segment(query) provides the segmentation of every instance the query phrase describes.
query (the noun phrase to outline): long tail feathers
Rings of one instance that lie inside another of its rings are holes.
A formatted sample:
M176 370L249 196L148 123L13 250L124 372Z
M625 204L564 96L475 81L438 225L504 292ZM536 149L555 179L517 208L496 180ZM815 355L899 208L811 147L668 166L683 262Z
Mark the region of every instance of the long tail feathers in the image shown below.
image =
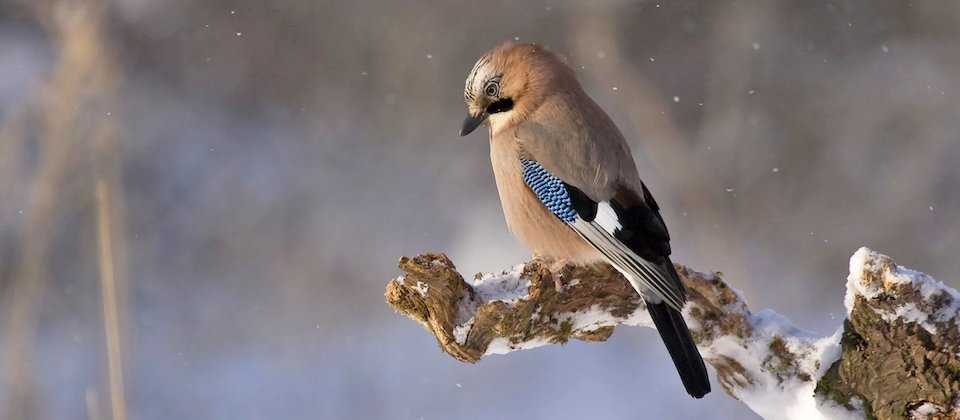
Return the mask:
M556 177L534 160L520 156L524 181L544 206L595 248L623 275L644 298L649 312L673 360L688 394L699 399L711 391L705 366L680 312L686 300L683 285L670 260L669 235L658 212L659 208L646 188L642 186L642 195L623 186L611 200L596 202L580 190ZM618 201L618 196L626 197L626 203Z
M704 363L695 345L681 313L664 303L654 304L648 303L647 308L660 335L665 344L679 374L687 392L695 398L700 398L710 392L710 383Z

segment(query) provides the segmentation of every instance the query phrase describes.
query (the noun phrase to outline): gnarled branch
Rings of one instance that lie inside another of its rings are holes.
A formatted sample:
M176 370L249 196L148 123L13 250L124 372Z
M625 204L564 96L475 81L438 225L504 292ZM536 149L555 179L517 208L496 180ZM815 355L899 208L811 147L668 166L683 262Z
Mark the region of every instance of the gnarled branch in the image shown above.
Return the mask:
M960 294L924 274L898 267L890 258L863 248L852 257L846 295L848 318L834 335L822 338L798 329L785 318L771 311L751 312L739 292L729 287L718 274L706 274L676 266L690 298L684 314L705 361L714 367L722 389L764 416L806 418L864 417L893 418L912 417L957 418L960 394ZM436 337L442 350L459 360L475 364L486 354L503 353L571 340L606 341L617 325L653 325L640 298L616 270L605 264L571 268L567 283L558 293L548 269L536 259L497 275L478 274L472 284L465 281L445 254L426 254L412 258L402 257L398 266L405 274L387 284L386 300L394 309L424 324Z

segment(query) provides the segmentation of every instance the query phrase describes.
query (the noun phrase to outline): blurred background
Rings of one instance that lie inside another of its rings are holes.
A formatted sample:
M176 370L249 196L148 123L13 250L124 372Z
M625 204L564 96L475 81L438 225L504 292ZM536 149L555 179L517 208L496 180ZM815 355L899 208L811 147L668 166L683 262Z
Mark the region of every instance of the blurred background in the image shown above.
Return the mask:
M754 309L773 308L809 331L827 336L841 325L848 258L860 246L871 247L955 287L960 286L960 133L960 3L889 0L767 2L627 1L503 1L116 0L112 1L1 0L0 16L0 419L225 419L756 418L715 384L714 392L699 402L688 399L654 330L620 328L609 343L554 346L461 364L441 353L431 335L384 304L383 293L400 256L444 250L467 277L479 271L498 271L530 258L505 227L489 163L487 137L482 131L460 139L463 81L480 53L510 38L538 42L564 55L592 97L610 114L629 140L642 176L660 203L674 239L675 260L702 271L720 271L746 295Z

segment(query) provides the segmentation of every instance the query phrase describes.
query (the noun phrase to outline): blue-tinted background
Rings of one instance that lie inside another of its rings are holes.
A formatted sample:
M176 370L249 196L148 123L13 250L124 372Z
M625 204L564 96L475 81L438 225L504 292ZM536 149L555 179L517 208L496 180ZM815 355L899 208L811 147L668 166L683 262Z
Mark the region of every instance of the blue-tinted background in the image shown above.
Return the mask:
M173 0L60 1L0 0L0 262L0 418L85 419L110 417L101 263L108 248L116 277L126 410L133 419L291 419L750 418L754 415L719 388L700 402L687 397L653 329L620 329L607 344L573 343L485 359L476 365L464 365L441 353L429 332L385 306L382 294L400 256L445 250L464 274L503 269L530 257L510 236L503 221L489 163L487 135L456 136L464 113L462 82L480 53L509 38L542 43L566 56L591 96L610 114L629 140L641 174L662 206L674 240L675 260L704 271L721 271L758 308L771 307L808 329L826 335L840 325L848 257L866 245L957 287L960 240L960 3L884 1L695 2L441 1ZM97 200L98 179L109 194Z

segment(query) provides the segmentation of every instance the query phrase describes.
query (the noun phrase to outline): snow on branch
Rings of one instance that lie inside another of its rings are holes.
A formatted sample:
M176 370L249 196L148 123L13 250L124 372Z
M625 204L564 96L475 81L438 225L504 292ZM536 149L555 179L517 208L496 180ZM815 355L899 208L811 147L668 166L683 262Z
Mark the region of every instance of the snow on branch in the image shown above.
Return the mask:
M897 266L890 258L862 247L851 259L845 299L848 317L833 335L822 337L800 330L786 318L770 310L751 312L741 294L723 281L719 274L705 274L677 265L690 300L683 313L705 361L713 367L723 390L766 418L959 418L960 406L960 293L926 275ZM653 326L642 301L620 274L606 264L572 268L562 290L558 292L547 268L536 259L499 274L478 274L472 283L466 282L444 254L426 254L412 258L402 257L398 266L405 274L387 284L386 300L395 310L425 325L436 337L442 350L462 362L476 363L487 354L502 354L571 340L606 341L617 325Z

